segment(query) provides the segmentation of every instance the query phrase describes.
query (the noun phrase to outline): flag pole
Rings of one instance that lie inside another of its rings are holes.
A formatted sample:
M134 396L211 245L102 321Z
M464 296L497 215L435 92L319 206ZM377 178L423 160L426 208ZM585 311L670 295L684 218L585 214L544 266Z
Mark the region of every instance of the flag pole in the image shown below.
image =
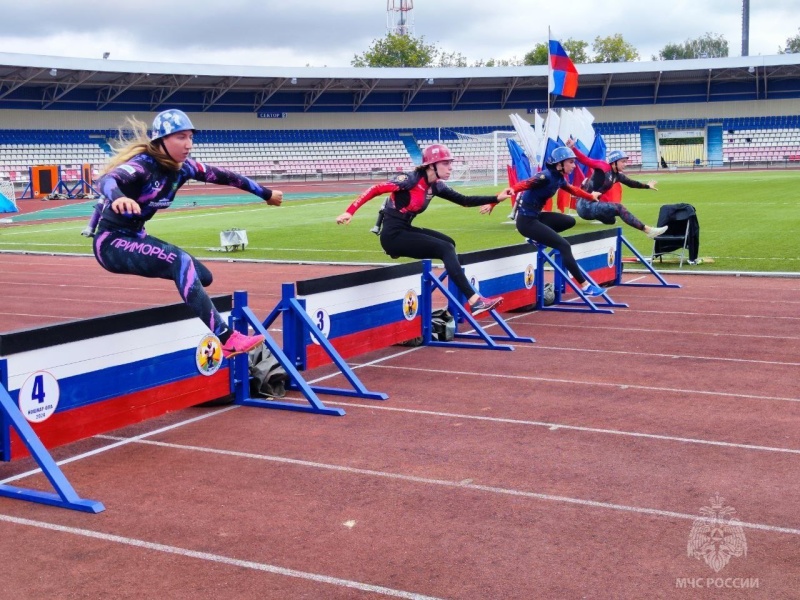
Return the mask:
M552 67L550 53L550 44L549 44L551 33L549 25L548 26L548 35L546 44L547 50L548 79L547 86L547 109L548 115L550 110L550 83L552 76Z

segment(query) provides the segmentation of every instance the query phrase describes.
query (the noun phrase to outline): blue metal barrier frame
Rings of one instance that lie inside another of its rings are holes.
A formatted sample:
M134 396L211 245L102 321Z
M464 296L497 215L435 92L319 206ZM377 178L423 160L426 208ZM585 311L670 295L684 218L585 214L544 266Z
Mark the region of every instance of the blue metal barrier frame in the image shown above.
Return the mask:
M57 493L46 492L9 485L0 485L0 497L4 497L23 500L82 512L97 513L104 511L105 507L100 501L84 499L79 496L23 415L7 390L8 383L7 374L7 360L0 358L0 408L3 414L4 439L9 427L13 427Z
M487 349L509 351L514 350L513 346L497 344L498 341L529 343L535 343L535 338L518 336L494 309L488 312L495 321L505 332L506 336L495 336L489 335L453 293L445 286L444 281L447 277L446 271L438 278L433 272L431 259L423 260L422 293L420 300L420 305L423 327L423 345L439 347ZM432 318L432 296L434 289L439 289L445 296L448 301L448 309L456 319L456 325L461 321L467 321L476 333L460 333L456 330L455 339L480 339L485 343L448 341L444 342L433 339L431 322Z
M74 199L78 197L78 194L75 193L75 189L76 190L84 184L95 196L101 196L101 194L90 184L83 179L79 179L72 188L69 188L68 184L64 183L64 186L67 190L67 194L70 199Z
M604 314L611 314L615 312L609 307L628 308L627 304L614 302L606 291L601 297L605 303L601 309L590 297L585 294L580 286L573 282L564 269L562 264L560 252L552 248L548 254L545 247L532 240L527 240L537 248L538 255L535 277L535 284L537 288L537 296L536 309L546 311L569 312L580 312ZM555 276L554 286L555 300L553 304L548 306L544 305L544 266L546 262L553 268ZM580 304L573 301L563 301L562 296L568 284L580 298ZM590 283L596 285L592 278L581 268L581 272Z
M295 366L266 330L279 313L285 310L282 302L270 313L271 319L261 322L247 305L247 292L237 290L234 294L234 305L231 312L230 323L231 327L239 332L246 333L249 324L257 332L264 336L264 344L285 370L289 379L289 389L299 390L308 401L308 405L278 400L264 400L250 397L250 383L248 354L241 354L233 357L231 369L231 388L234 395L234 404L263 408L277 409L337 416L344 416L345 410L338 408L330 408L323 404L314 391L300 374ZM284 323L288 320L284 317Z
M288 402L254 399L249 396L249 374L246 356L237 362L234 356L234 384L235 402L239 404L339 416L346 414L343 409L326 407L319 399L317 393L373 400L387 400L388 394L368 390L330 342L319 330L305 311L304 302L296 297L294 283L283 283L282 288L282 299L263 321L259 320L248 306L246 292L234 292L234 307L231 314L232 326L240 331L246 331L248 324L265 337L265 345L286 371L289 378L288 389L301 392L311 406ZM305 331L315 338L353 388L349 389L308 385L298 368L305 366ZM280 315L283 319L283 349L279 346L266 330Z
M641 287L658 287L681 288L681 284L668 283L662 276L634 247L620 232L618 236L617 245L617 256L619 257L616 272L616 278L614 284L618 286ZM635 282L626 283L622 281L623 268L622 255L623 245L628 248L645 267L657 278L660 283L633 283Z

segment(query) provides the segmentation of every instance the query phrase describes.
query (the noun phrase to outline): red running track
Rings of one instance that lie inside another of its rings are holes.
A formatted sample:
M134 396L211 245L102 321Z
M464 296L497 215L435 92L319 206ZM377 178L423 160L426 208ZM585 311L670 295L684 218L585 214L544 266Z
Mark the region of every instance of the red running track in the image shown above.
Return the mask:
M79 494L105 502L106 512L92 516L0 498L0 558L4 565L4 588L19 598L422 598L645 598L708 597L798 598L800 575L800 279L669 275L682 289L616 288L611 296L631 305L610 315L539 312L505 315L518 334L535 336L536 345L517 345L514 352L394 347L351 361L368 388L389 393L387 402L324 399L348 411L342 418L234 407L190 409L56 450L59 459L97 451L62 467ZM171 283L106 274L91 258L0 255L3 302L0 329L7 330L175 302L179 298ZM265 314L277 302L281 282L343 272L347 267L209 263L215 277L212 294L246 288L257 314ZM748 551L717 571L686 552L694 520L717 492L742 523ZM27 470L31 462L0 464L0 480ZM22 479L25 485L47 488L42 475ZM323 369L307 374L311 380L331 372ZM338 375L325 384L345 385Z

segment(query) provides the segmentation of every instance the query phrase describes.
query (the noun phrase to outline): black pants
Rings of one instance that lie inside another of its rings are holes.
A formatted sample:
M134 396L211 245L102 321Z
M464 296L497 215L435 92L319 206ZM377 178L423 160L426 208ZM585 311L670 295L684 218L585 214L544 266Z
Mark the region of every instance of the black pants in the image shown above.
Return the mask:
M582 285L587 280L584 278L572 253L570 244L558 233L573 227L576 222L573 217L559 213L543 212L536 217L526 216L520 213L516 217L516 228L523 236L541 244L559 251L564 265L571 275Z
M385 252L394 258L403 257L418 259L438 259L442 261L450 279L468 299L476 293L466 277L459 262L455 248L455 241L445 234L429 229L414 227L409 224L398 219L386 217L380 235L380 243Z
M228 330L227 324L213 305L211 300L203 288L211 284L213 278L211 272L199 261L180 248L149 235L126 230L104 229L102 222L94 238L93 248L95 257L102 267L111 273L132 274L152 278L160 278L174 281L182 298L215 335L225 334Z

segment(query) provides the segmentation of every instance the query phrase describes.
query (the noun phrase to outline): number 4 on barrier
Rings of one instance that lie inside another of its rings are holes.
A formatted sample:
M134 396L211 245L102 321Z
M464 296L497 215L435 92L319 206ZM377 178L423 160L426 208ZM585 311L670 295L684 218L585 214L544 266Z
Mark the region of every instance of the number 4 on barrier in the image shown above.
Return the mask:
M101 502L80 498L63 473L7 391L7 361L0 359L0 406L2 410L4 427L2 437L7 438L10 426L15 430L57 493L43 492L4 484L0 485L0 496L18 499L85 512L96 513L106 510ZM46 389L43 378L36 377L30 392L31 398L23 399L24 402L36 402L46 400Z

